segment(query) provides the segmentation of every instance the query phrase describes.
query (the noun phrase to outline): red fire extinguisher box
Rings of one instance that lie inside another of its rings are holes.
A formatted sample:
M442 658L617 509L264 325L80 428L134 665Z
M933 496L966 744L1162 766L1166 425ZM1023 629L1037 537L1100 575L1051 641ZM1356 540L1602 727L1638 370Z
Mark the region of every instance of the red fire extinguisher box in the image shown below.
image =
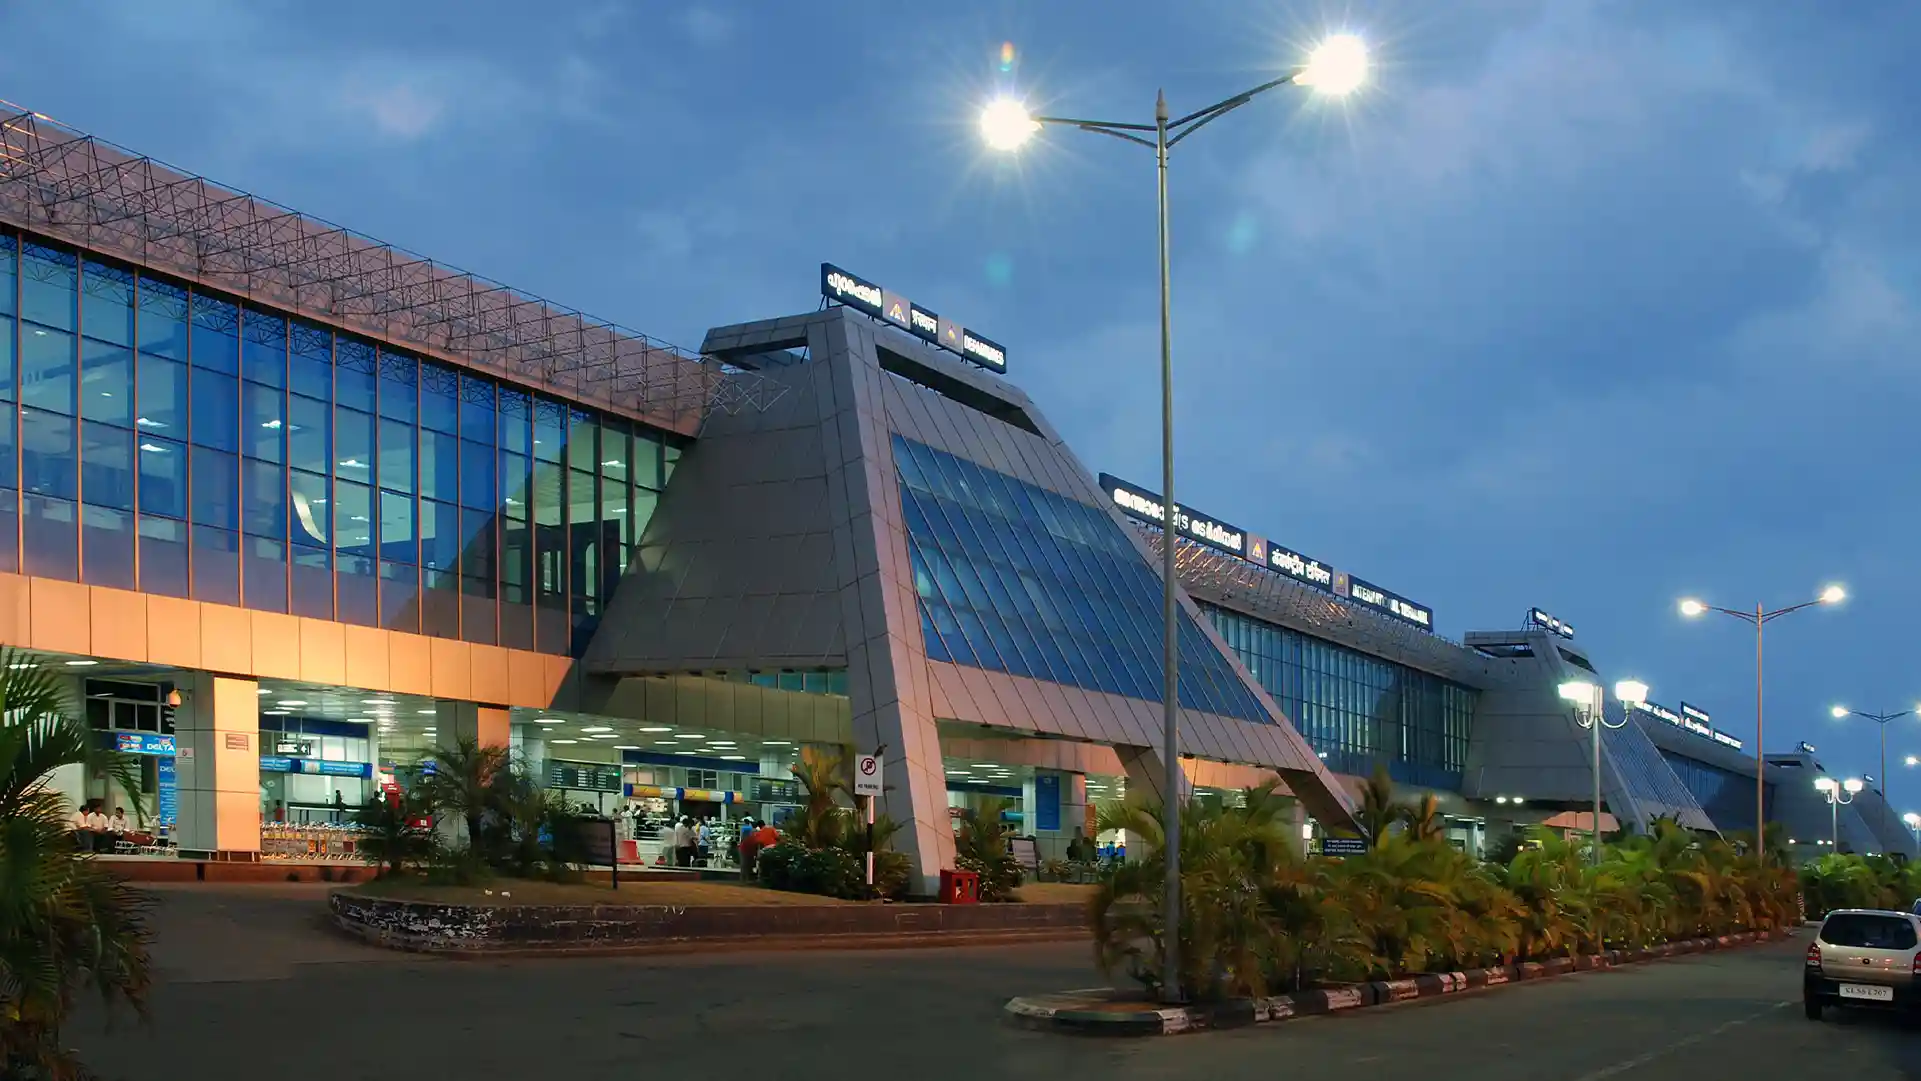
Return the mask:
M939 901L943 904L979 904L979 874L970 871L942 870L940 874L939 891Z

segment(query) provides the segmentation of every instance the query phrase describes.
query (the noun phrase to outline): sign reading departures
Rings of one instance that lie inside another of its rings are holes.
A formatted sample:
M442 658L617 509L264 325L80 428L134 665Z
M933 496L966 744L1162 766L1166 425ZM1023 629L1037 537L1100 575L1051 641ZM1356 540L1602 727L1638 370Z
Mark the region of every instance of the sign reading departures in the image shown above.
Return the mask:
M828 263L821 266L821 294L827 299L897 326L922 339L937 345L997 374L1006 372L1006 350L997 343L902 297Z
M1352 602L1431 632L1434 626L1432 609L1337 570L1326 564L1189 508L1175 505L1175 529L1181 536L1246 560L1305 585L1348 599ZM1120 511L1138 520L1162 527L1167 519L1164 504L1159 495L1104 473L1098 477L1102 490Z

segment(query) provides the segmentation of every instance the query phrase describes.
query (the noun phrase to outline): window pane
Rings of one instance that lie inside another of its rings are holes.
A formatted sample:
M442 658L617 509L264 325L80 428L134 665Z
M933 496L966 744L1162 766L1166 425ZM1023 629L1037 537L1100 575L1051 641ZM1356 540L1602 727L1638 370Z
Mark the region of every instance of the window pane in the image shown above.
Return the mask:
M373 472L373 442L374 438L373 417L368 413L337 406L334 414L335 464L337 476L358 482L371 483Z
M246 537L245 542L246 560L244 568L244 581L246 606L256 610L285 613L288 609L287 554L284 543L259 537Z
M239 310L235 304L196 293L191 298L191 362L195 365L225 374L237 374L239 370Z
M412 426L416 420L418 373L418 361L410 355L392 352L382 348L379 358L379 412L381 416Z
M624 483L629 479L631 452L627 421L604 417L602 424L601 447L599 455L599 471L602 477L614 479Z
M464 576L490 579L494 578L495 520L492 512L467 509L461 512L460 570Z
M139 446L139 508L143 514L154 514L181 519L186 518L187 496L187 457L185 445L165 439L142 437Z
M82 306L82 332L88 337L124 347L131 347L133 343L134 274L121 267L86 260L83 264L82 290L84 299ZM7 305L0 305L0 311L6 310Z
M29 323L21 323L20 360L21 399L24 404L68 414L74 412L76 349L77 340L72 334Z
M180 597L188 596L188 550L185 525L179 522L142 517L139 526L140 589L144 592Z
M569 466L576 470L595 471L598 466L597 440L598 424L596 415L583 410L570 410L566 459Z
M531 476L529 471L531 464L525 456L502 452L500 456L500 488L503 496L501 505L507 514L523 519L527 516L531 498L530 490Z
M419 605L421 617L420 626L421 633L443 638L459 638L459 579L450 573L427 570L422 572L422 587Z
M541 460L559 462L565 447L567 411L563 404L542 399L536 399L534 421L534 455Z
M676 445L663 444L661 448L661 464L660 487L664 488L672 474L681 454L681 448ZM638 477L644 466L640 460L642 449L637 438L635 467Z
M421 604L419 590L419 570L411 565L389 564L379 565L379 603L380 627L395 631L416 632L420 629Z
M377 376L377 367L374 347L369 343L337 334L335 346L335 387L334 396L336 403L351 405L371 411L375 403Z
M136 587L134 556L135 541L133 514L86 504L82 509L82 540L84 547L84 580L90 584L132 590Z
M75 530L74 505L70 501L30 495L23 496L23 531L24 549L23 570L26 574L72 581L77 579L78 571L77 561L78 547Z
M13 236L4 232L0 232L0 314L11 315L15 310L15 293L17 286L15 267L17 256L17 245Z
M199 368L191 374L192 415L191 440L194 444L237 453L239 436L238 382L230 375Z
M187 296L184 288L140 274L138 284L137 334L140 351L181 361L187 360Z
M287 478L281 467L275 464L249 460L243 465L244 529L247 533L276 540L286 540L288 527Z
M461 636L464 641L494 645L497 635L496 625L497 607L494 596L494 581L490 578L462 577L461 582Z
M494 452L491 447L473 442L462 441L461 501L465 506L490 510L499 505L494 478Z
M192 595L197 600L237 606L240 602L238 536L229 531L197 525L192 528Z
M81 461L83 498L88 504L128 511L134 509L134 434L129 430L89 421L84 423Z
M239 512L238 485L238 459L232 455L203 448L194 448L190 455L190 468L192 477L191 516L195 523L227 531L238 530Z
M421 496L455 503L458 497L459 440L454 436L424 429L420 433L419 483Z
M412 494L416 489L414 474L415 430L411 424L382 419L379 423L379 458L378 467L380 486L394 491Z
M16 400L17 386L15 378L17 351L17 325L11 317L0 316L0 398L10 401Z
M291 474L291 522L292 538L295 542L324 548L332 544L331 510L332 505L328 492L328 480L322 476L296 471Z
M463 373L461 377L460 396L461 434L463 438L481 443L491 448L495 437L495 386L490 380L470 374Z
M245 379L283 389L287 379L287 323L282 318L248 308L243 310L242 368Z
M612 528L602 531L604 535L612 536L625 546L633 543L632 526L627 511L628 488L617 480L603 478L600 483L601 521Z
M423 427L451 434L458 432L459 374L453 369L430 362L423 362L420 374L420 423Z
M74 254L27 241L21 245L20 294L20 317L70 333L76 329L78 263Z
M373 555L373 535L371 493L368 486L337 479L334 484L334 499L333 510L336 527L335 546L340 552L368 556Z
M287 425L289 461L294 468L321 474L330 474L333 470L331 431L331 411L325 402L298 395L289 397Z
M133 360L131 351L124 347L90 339L82 339L80 409L83 417L126 427L132 425L133 387Z
M451 571L457 569L461 546L459 509L451 504L423 500L420 509L421 555L422 566Z
M366 626L378 626L378 581L373 560L363 556L341 554L337 558L336 588L339 620Z
M530 453L531 400L526 394L502 386L498 391L499 415L498 428L500 449L524 455Z
M139 413L136 425L146 431L160 432L183 440L187 433L187 365L144 354L138 359L138 379Z
M533 489L533 511L536 524L559 527L563 520L562 503L564 496L563 471L560 466L542 461L536 461Z
M17 439L18 412L17 407L10 403L0 402L0 490L15 489L18 480Z
M242 420L243 450L250 457L277 463L284 461L284 448L287 431L285 393L278 388L250 382L242 383L243 416Z
M379 535L380 557L383 561L414 564L419 558L414 519L414 499L410 496L383 491L379 495L380 519L380 531Z
M9 488L0 488L0 571L11 572L19 570L18 534L19 524L19 494ZM0 285L5 285L4 277L0 275Z
M331 402L333 394L333 336L330 330L294 321L290 330L289 386L292 392Z
M63 499L73 499L75 494L75 477L74 422L67 417L31 409L22 409L21 437L22 484L25 491Z
M333 578L330 552L324 549L294 546L292 553L292 614L319 619L331 619L333 615Z

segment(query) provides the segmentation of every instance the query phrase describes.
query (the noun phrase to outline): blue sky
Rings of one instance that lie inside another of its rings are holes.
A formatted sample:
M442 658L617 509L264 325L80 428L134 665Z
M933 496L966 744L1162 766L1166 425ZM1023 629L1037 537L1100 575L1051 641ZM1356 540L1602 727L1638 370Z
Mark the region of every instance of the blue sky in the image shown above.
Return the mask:
M1921 133L1903 50L1921 36L1921 8L1897 0L1625 3L1555 0L1356 3L1113 2L928 5L741 3L428 3L79 0L0 7L0 96L167 161L674 342L696 345L707 326L812 309L820 260L834 261L970 324L1008 346L1012 377L1035 396L1092 468L1155 484L1158 448L1152 157L1094 136L1055 133L1011 163L980 150L972 120L984 97L1009 86L1050 111L1147 121L1160 85L1180 113L1281 73L1326 28L1357 30L1376 50L1375 84L1342 107L1283 90L1208 129L1176 154L1173 177L1178 462L1183 501L1433 606L1443 633L1516 625L1531 604L1569 619L1610 676L1639 675L1669 704L1685 697L1742 738L1752 738L1752 637L1735 620L1680 621L1674 599L1692 593L1731 607L1792 604L1839 580L1856 598L1771 625L1768 746L1813 741L1832 770L1874 771L1873 726L1831 721L1829 703L1895 710L1921 700L1921 675L1895 647L1921 609L1921 581L1909 565L1921 519L1908 505L1921 385ZM1894 801L1921 810L1921 773L1895 767ZM1890 757L1921 752L1921 720L1891 729ZM998 70L1002 41L1016 47L1014 71Z

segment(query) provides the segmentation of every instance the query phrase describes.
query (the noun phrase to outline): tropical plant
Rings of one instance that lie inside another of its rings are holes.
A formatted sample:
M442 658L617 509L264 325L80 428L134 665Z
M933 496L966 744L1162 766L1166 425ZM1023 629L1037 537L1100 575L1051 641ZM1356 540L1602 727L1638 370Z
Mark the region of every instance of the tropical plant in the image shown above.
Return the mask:
M431 829L417 824L429 814L425 801L416 793L397 793L393 795L377 792L353 813L353 822L365 831L357 843L356 850L363 858L375 865L377 877L404 875L433 858L437 848L437 839Z
M64 683L25 654L0 650L0 1077L65 1079L85 1076L85 1070L61 1037L78 993L96 993L110 1010L124 1004L143 1017L151 981L145 896L103 870L88 854L80 852L67 825L70 801L50 784L55 770L74 766L107 778L139 808L138 773L130 760L99 747L90 728L73 719Z
M1011 852L1002 823L1011 801L995 797L983 797L976 807L963 813L955 835L956 869L975 873L979 877L980 899L986 903L1016 900L1015 892L1023 881L1023 869Z
M806 800L797 823L789 833L808 849L818 849L836 845L841 839L848 818L838 799L850 789L845 773L845 756L809 747L804 749L790 771L806 791Z
M1377 764L1371 776L1362 786L1360 806L1355 818L1365 839L1372 845L1380 845L1393 826L1403 817L1403 809L1393 800L1393 787L1386 766Z
M490 812L498 823L499 798L511 776L512 754L505 746L483 744L464 736L453 744L435 751L422 764L416 791L435 814L453 816L464 826L466 847L475 855L484 858L495 855L498 832L488 833Z

